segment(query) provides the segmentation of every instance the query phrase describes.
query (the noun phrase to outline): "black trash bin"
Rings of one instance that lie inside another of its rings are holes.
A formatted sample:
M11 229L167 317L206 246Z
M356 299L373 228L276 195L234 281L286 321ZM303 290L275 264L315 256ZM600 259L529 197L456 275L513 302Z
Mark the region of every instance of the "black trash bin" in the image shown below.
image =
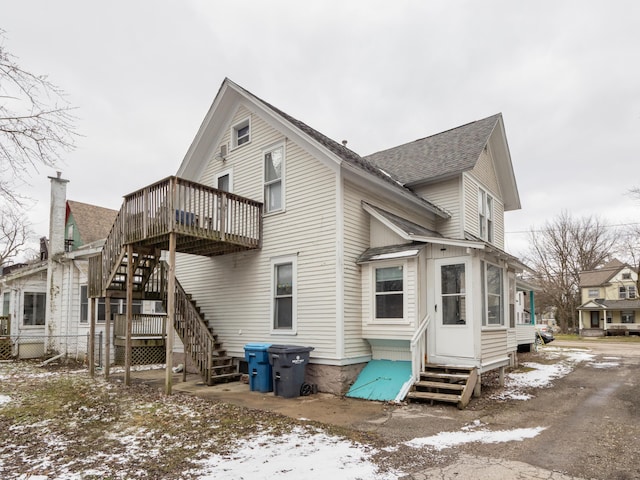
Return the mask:
M274 394L280 396L287 398L291 398L300 396L302 387L305 382L305 378L306 366L309 361L309 353L315 348L302 346L288 345L272 345L267 349L269 356L269 362L272 367L273 385Z

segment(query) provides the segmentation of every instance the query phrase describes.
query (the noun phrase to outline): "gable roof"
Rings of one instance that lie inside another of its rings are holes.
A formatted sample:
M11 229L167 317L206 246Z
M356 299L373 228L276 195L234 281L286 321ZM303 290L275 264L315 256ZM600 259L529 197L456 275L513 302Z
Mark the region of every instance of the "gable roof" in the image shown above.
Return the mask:
M405 185L418 183L432 178L445 178L474 168L496 125L501 117L501 113L427 137L366 156L365 159L382 169L395 175Z
M404 185L410 188L417 185L438 181L456 176L473 169L476 165L484 149L488 147L493 153L493 157L496 164L496 176L501 187L505 211L520 209L520 201L505 133L502 113L498 114L395 147L365 156L366 160L394 176Z
M579 283L580 287L600 286L608 282L623 268L627 267L627 265L615 258L600 268L588 271L579 272Z
M275 120L279 128L286 127L289 133L313 146L317 152L328 154L337 163L342 166L349 166L369 180L389 188L441 218L450 218L449 212L406 188L392 175L381 170L345 146L335 141L258 97L229 79L225 78L181 165L176 176L193 179L197 177L203 165L193 165L203 158L207 158L207 152L213 150L228 127L220 123L220 119L231 115L234 109L234 104L242 100L248 100L255 107L264 113L267 120ZM215 129L221 130L214 134Z
M68 222L69 214L73 215L82 243L87 244L103 239L107 237L119 211L84 203L75 201L67 200L67 208L66 219Z

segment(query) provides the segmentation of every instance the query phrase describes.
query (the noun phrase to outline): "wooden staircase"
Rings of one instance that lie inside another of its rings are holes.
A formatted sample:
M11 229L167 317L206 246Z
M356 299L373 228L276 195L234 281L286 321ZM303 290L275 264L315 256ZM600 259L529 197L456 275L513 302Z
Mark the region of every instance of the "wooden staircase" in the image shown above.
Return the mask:
M420 373L420 378L414 385L411 391L407 394L407 399L414 401L429 402L433 403L433 401L455 403L459 409L464 409L468 404L478 379L477 369L473 367L456 366L435 364L426 364L423 372Z
M175 305L176 311L174 323L175 329L183 343L186 352L191 358L207 385L237 380L241 375L233 361L233 357L229 356L217 336L207 323L204 315L191 296L186 293L180 284L176 280ZM164 303L166 309L166 299Z
M174 294L174 327L186 350L208 385L236 378L240 375L217 336L210 328L196 304L176 279L175 292L168 292L167 265L161 258L162 251L170 250L170 238L175 239L175 251L209 257L262 248L262 203L177 177L170 177L127 195L100 254L89 259L89 297L122 297L127 295L127 284L131 283L133 299L162 300L166 312L170 293ZM127 253L130 247L132 253L129 259ZM133 271L131 281L128 272Z

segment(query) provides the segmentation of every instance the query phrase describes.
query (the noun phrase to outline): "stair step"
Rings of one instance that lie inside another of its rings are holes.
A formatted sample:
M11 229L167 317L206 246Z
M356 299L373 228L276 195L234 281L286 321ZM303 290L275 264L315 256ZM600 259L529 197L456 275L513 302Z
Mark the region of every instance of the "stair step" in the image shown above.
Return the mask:
M411 399L423 401L430 401L432 400L445 402L456 403L460 402L462 398L462 395L452 394L447 394L431 392L413 391L408 393L407 397Z
M445 390L456 390L460 391L464 390L465 386L466 385L454 383L441 382L427 381L419 381L415 383L416 388L429 388Z
M452 380L465 381L469 378L469 374L455 373L426 372L425 372L420 372L420 378L423 379L435 378Z
M439 370L451 371L449 370L458 371L463 371L468 372L474 369L476 367L470 366L451 365L443 364L435 364L427 363L424 368L427 370L433 369L434 370Z

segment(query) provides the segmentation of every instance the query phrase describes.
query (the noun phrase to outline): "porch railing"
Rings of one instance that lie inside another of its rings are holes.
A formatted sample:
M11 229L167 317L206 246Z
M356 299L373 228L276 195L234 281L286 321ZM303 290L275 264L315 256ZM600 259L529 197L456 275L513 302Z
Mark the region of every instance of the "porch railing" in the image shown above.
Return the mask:
M10 315L5 315L7 316L0 316L0 336L5 336L10 335Z

